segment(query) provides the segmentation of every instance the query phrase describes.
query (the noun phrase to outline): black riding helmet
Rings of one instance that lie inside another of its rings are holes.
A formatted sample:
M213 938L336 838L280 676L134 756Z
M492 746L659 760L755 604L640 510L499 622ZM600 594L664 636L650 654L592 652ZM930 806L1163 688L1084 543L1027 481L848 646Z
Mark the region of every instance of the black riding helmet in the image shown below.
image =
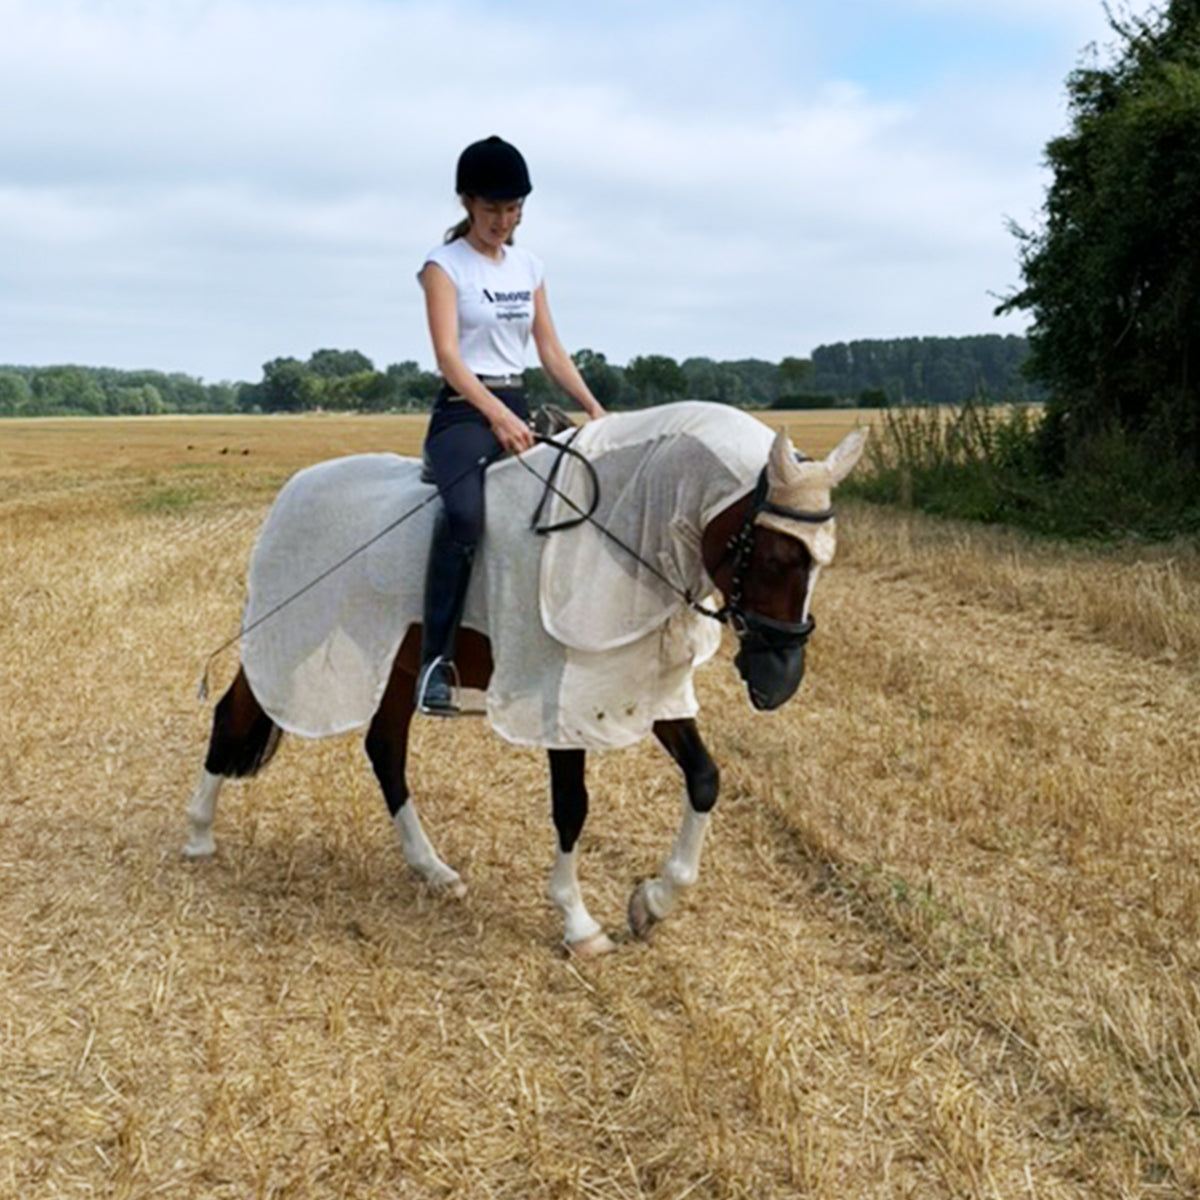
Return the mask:
M523 198L531 192L532 188L525 160L517 148L495 135L469 145L462 153L458 161L456 176L456 190L459 195L474 196L488 200L511 200Z

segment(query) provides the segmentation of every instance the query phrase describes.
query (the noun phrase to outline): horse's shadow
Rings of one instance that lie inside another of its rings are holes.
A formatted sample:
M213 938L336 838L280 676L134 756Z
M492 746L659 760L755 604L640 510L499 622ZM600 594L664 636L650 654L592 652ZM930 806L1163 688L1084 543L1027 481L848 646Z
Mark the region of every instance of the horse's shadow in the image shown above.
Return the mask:
M323 836L319 830L257 830L241 840L232 832L209 859L191 860L176 853L167 872L189 885L203 925L220 927L223 933L260 950L269 943L282 945L299 940L402 947L410 955L415 941L436 948L456 943L464 953L480 954L497 937L524 948L532 941L555 944L553 913L533 888L519 890L534 902L513 905L513 874L502 875L482 865L477 871L468 870L469 886L463 897L434 889L406 865L397 844L384 831L349 848ZM537 875L531 864L513 873Z

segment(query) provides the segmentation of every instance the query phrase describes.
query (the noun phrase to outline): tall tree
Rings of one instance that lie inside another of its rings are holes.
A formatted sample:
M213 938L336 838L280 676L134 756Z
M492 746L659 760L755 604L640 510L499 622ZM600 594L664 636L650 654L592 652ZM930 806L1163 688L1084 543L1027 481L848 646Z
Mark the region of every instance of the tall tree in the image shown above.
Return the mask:
M808 387L812 392L845 398L860 397L864 391L883 392L892 402L943 403L958 404L980 393L995 401L1022 401L1041 397L1020 371L1028 355L1028 342L1022 337L991 334L950 338L937 337L860 340L816 347L812 354L812 371Z
M1112 63L1083 66L1068 78L1071 131L1047 144L1046 156L1053 173L1041 230L1017 228L1024 286L997 311L1028 310L1032 315L1030 370L1054 390L1045 425L1047 447L1055 449L1059 466L1098 432L1114 430L1150 441L1196 468L1200 462L1200 0L1172 0L1146 17L1109 15L1118 40Z
M20 413L28 399L29 391L28 386L24 378L15 372L0 370L0 415L14 415Z
M803 392L809 386L813 373L813 364L811 359L800 359L793 356L786 356L779 362L779 371L781 391L793 394Z
M715 361L707 357L691 357L681 363L686 383L686 393L689 398L707 401L717 401L720 390L720 368Z
M308 369L315 375L322 378L341 378L374 370L373 363L367 356L356 350L321 349L314 352L308 360Z
M389 391L392 403L400 407L410 409L428 408L441 386L441 378L434 373L422 370L415 361L406 360L400 363L389 365L386 371L390 386Z
M686 391L687 382L683 370L672 357L661 355L648 355L633 358L625 369L626 377L636 391L640 404L649 405L668 402L680 398Z
M578 351L572 356L576 366L593 394L600 403L607 407L615 403L620 396L621 386L620 374L617 369L608 363L605 354L584 348Z
M311 373L306 365L293 357L281 357L264 364L263 375L257 399L264 411L301 411L312 407L318 390L317 377Z

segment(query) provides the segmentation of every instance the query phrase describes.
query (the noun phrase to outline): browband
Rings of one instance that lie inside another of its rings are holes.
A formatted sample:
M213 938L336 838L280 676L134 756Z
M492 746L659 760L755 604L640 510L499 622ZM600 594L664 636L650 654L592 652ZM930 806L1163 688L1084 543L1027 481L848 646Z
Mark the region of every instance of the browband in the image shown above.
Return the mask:
M768 484L767 471L765 467L759 476L754 493L752 504L755 515L763 512L807 523L822 523L831 519L836 515L833 506L817 511L803 511L776 504L767 500Z

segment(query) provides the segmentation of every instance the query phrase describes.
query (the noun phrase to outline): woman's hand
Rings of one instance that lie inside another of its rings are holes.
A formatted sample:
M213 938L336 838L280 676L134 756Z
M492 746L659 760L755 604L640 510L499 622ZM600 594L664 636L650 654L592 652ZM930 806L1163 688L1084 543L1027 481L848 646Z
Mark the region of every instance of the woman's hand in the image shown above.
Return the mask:
M505 406L502 412L491 421L491 430L504 450L510 453L519 454L531 448L535 441L533 430Z

